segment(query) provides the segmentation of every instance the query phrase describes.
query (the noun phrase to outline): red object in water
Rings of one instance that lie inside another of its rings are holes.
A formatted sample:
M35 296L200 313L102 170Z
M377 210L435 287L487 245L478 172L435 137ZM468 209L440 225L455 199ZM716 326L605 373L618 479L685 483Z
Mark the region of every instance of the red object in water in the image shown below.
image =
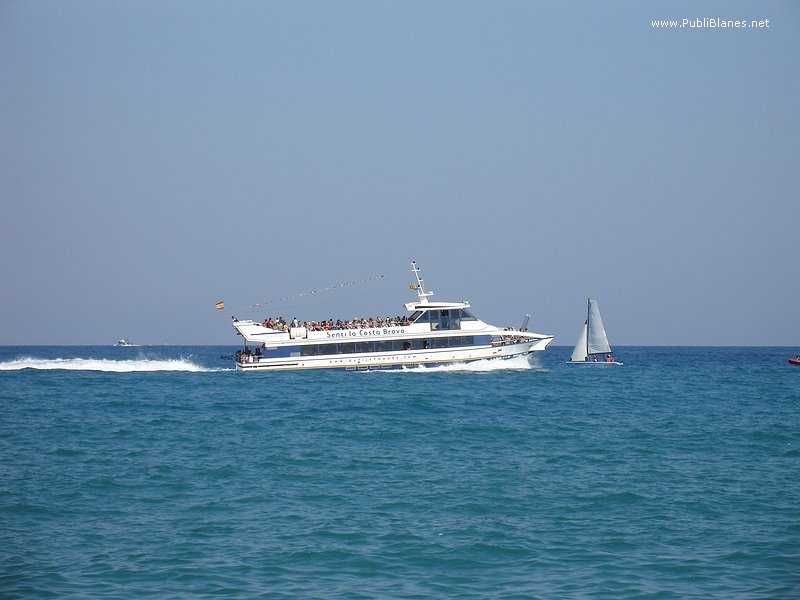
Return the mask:
M789 363L798 366L800 366L800 356L796 357L787 359Z

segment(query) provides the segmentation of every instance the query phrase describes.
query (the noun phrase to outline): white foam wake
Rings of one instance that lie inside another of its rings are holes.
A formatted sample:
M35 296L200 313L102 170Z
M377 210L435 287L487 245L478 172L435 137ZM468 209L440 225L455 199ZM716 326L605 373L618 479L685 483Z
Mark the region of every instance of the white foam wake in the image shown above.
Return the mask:
M542 370L537 357L532 357L520 355L509 359L487 359L468 362L433 366L426 366L422 365L417 367L405 368L397 370L377 371L372 372L399 373L417 373L422 372L427 373L450 372L492 372L514 370Z
M187 372L204 372L214 370L201 367L183 358L177 359L149 359L119 360L72 358L60 358L48 359L29 357L22 357L6 362L0 362L0 371L8 371L28 369L43 370L64 370L114 372L120 373L137 372L180 371Z

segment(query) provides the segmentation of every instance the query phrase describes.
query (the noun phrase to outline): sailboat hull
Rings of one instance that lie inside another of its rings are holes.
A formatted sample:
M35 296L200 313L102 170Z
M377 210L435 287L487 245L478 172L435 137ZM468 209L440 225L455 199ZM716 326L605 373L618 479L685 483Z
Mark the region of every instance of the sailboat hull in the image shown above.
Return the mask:
M581 366L602 366L623 365L624 363L616 361L612 361L608 362L604 361L600 361L596 362L592 361L567 361L567 364Z

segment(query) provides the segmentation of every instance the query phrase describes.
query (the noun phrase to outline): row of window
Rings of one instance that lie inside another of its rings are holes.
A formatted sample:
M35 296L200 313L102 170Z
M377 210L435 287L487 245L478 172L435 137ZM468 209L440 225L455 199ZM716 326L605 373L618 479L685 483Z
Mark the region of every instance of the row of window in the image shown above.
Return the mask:
M446 348L472 346L476 344L474 336L452 336L427 339L364 341L305 345L301 346L301 356L334 355L340 354L421 350L431 348Z
M466 310L460 309L444 309L442 310L437 310L417 311L411 316L411 320L416 323L431 323L431 330L457 330L461 329L461 321L473 321L478 320Z

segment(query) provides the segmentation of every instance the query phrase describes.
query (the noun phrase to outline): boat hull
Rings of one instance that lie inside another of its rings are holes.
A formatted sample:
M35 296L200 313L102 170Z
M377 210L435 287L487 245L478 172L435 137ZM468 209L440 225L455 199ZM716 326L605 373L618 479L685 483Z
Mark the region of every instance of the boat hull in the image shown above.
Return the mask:
M516 343L493 346L471 347L452 349L441 349L420 351L332 355L328 356L297 356L299 357L261 359L253 362L236 362L236 369L243 371L271 371L329 369L360 370L378 370L466 363L482 360L495 359L504 360L545 350L554 337L545 338Z
M800 358L791 358L789 359L788 360L789 364L795 365L796 366L800 366Z
M624 364L624 363L616 361L608 361L610 362L602 361L595 362L593 361L567 361L567 364L579 366L611 366L615 365L620 366Z

